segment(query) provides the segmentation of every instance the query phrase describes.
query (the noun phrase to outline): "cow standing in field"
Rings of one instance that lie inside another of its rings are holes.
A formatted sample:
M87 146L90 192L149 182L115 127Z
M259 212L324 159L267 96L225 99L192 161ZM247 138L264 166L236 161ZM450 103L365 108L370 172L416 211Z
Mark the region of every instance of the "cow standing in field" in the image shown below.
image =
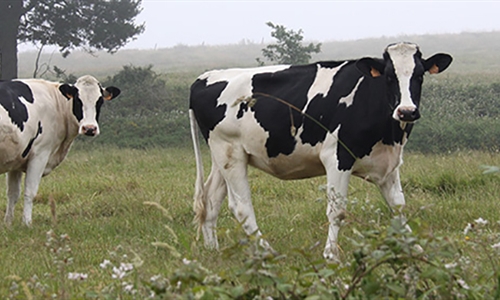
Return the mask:
M217 248L216 223L222 200L228 195L229 207L247 234L261 235L257 225L252 204L246 166L251 165L281 179L303 179L326 174L328 199L327 214L329 225L324 257L331 260L338 259L337 237L341 222L345 216L349 180L351 175L363 178L377 185L391 208L405 205L398 169L402 163L403 148L416 120L420 117L419 106L424 73L436 74L445 70L453 59L449 54L437 54L427 59L423 58L418 46L410 43L396 43L386 48L382 58L364 58L357 60L319 62L314 64L293 66L285 65L243 69L214 70L204 73L192 84L190 99L190 118L197 165L197 177L195 186L194 209L207 247ZM207 181L203 184L203 171L197 135L197 123L211 151L212 167Z
M104 101L112 99L120 94L120 89L113 87L103 88L95 78L87 75L79 78L74 85L51 82L39 79L0 81L0 173L7 173L7 194L8 202L5 217L5 222L10 225L13 219L15 205L20 197L22 173L26 173L25 179L24 208L23 220L25 224L30 225L32 221L33 198L36 196L41 178L48 174L64 160L72 143L78 134L90 136L95 136L99 134L98 120L100 109Z

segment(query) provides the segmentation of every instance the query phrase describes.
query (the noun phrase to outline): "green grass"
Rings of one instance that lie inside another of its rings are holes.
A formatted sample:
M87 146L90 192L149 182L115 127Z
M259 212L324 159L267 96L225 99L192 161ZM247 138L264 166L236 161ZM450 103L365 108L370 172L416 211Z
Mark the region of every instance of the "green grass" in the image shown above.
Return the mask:
M99 266L105 259L129 262L137 256L143 262L138 274L145 278L158 274L168 276L182 264L181 258L195 259L214 272L230 275L235 265L241 265L244 254L229 258L220 253L204 249L201 241L195 241L196 231L192 223L193 215L191 208L195 173L194 157L191 149L163 149L131 150L104 147L90 150L74 149L64 163L42 181L34 206L32 228L27 228L21 223L22 199L16 206L14 223L9 229L0 224L0 296L6 298L13 293L10 289L13 276L17 276L19 282L29 283L39 281L49 286L44 289L60 295L84 295L87 290L98 292L115 283L110 270L103 270ZM406 214L417 218L434 233L454 239L465 248L463 230L467 224L481 217L489 221L494 231L500 209L500 174L482 175L481 165L500 166L499 153L460 152L447 155L426 155L406 153L401 175L407 202ZM320 260L327 232L325 193L320 187L325 183L324 177L298 181L281 181L251 168L251 185L258 224L269 241L279 253L292 254L294 249L308 248L319 242L310 252L311 256ZM377 224L387 224L391 216L375 186L354 177L351 181L349 212L340 240L345 260L351 259L353 229L365 230ZM62 258L48 251L46 233L52 229L58 235L68 234L72 264L64 264L64 270L57 272L57 260ZM242 234L225 204L219 218L219 240L222 248L233 246L233 240ZM308 260L300 255L290 255L280 264L286 277L290 266L305 266ZM68 271L89 274L84 282L65 281ZM488 259L479 253L469 252L479 266L489 266ZM143 202L157 202L168 211L170 218L165 216L160 210ZM162 242L174 247L181 257L165 247L153 246L154 242ZM206 175L209 170L209 158L206 150L204 158ZM56 217L51 214L50 201L56 202ZM6 199L0 200L0 209L5 211ZM5 190L5 180L0 180L0 190ZM23 299L24 292L19 288L19 299ZM464 254L472 250L463 248Z

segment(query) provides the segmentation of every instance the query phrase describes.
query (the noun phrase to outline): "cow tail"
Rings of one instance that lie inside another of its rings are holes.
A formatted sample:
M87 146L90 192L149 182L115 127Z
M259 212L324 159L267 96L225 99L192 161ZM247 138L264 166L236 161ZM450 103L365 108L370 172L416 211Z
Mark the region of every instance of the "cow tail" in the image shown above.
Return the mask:
M204 191L204 174L203 165L198 135L198 125L193 111L189 109L190 126L195 156L196 164L196 176L193 209L195 213L194 222L197 226L197 238L198 240L201 230L201 226L204 222L206 217L206 213Z

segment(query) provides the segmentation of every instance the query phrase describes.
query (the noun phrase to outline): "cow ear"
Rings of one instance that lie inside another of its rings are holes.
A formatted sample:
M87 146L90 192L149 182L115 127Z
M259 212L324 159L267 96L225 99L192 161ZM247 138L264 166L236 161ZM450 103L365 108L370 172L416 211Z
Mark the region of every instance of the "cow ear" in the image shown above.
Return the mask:
M72 85L66 84L61 84L59 87L60 92L69 100L74 98L76 95L78 91L78 89Z
M382 60L371 58L361 58L363 59L359 59L356 63L356 66L361 72L367 76L369 76L375 78L381 76L384 72L385 65Z
M111 100L115 98L121 93L120 89L117 88L112 86L110 87L106 87L103 91L103 99L106 100Z
M452 57L451 56L447 54L439 53L440 54L436 54L424 61L424 66L425 70L429 72L431 74L436 74L441 72L445 70L450 65L452 61Z

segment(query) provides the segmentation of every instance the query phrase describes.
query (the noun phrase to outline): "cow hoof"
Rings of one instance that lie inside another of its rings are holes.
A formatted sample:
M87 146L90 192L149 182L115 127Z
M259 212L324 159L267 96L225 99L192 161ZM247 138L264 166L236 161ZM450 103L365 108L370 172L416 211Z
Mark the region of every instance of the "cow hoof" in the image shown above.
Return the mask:
M23 223L28 227L30 228L32 224L32 221L30 220L23 219Z
M272 246L267 242L268 241L262 238L259 238L259 245L264 251L269 253L269 254L273 256L277 256L280 254L275 250L274 250Z
M332 263L340 263L339 255L338 254L338 250L335 248L334 250L332 247L328 247L324 249L323 256L324 258L327 262Z
M11 227L12 223L12 218L8 218L7 215L4 219L4 223L5 223L7 227Z

